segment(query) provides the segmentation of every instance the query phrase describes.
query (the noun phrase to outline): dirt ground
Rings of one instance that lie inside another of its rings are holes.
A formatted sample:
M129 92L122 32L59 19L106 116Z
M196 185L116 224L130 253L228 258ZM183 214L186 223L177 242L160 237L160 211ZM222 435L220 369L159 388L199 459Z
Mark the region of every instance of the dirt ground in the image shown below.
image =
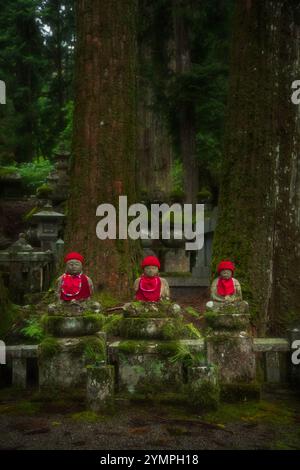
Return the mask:
M18 392L11 389L0 390L0 450L53 449L85 449L108 450L140 449L144 450L157 449L173 450L232 449L300 449L300 395L288 389L270 393L264 393L260 402L249 402L237 404L222 404L217 412L193 413L183 406L148 403L133 403L123 399L118 399L114 411L98 415L92 412L86 411L82 400L68 399L60 396L53 400L35 391Z

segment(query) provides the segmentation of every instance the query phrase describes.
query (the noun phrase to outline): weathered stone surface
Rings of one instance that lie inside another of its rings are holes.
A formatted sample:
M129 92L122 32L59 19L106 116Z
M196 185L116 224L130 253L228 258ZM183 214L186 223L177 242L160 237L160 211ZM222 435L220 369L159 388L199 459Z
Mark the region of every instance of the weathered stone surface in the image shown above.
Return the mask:
M100 315L94 314L89 315L73 316L55 316L53 315L44 317L44 325L47 332L52 335L60 337L73 337L80 336L91 335L97 332L101 329L102 325L102 319Z
M176 337L176 331L180 331L182 327L181 320L177 319L167 318L123 318L120 324L120 333L123 338L133 338L164 339L168 339L171 337Z
M284 338L254 338L253 343L254 341L254 351L257 352L278 351L286 352L290 350L289 341Z
M67 302L63 301L52 303L48 305L48 314L56 316L62 315L60 316L81 316L87 312L92 313L100 313L102 310L101 304L92 300L88 299L89 300Z
M182 346L192 353L192 354L205 352L205 347L204 338L194 340L186 340L166 341L160 340L156 341L142 340L138 341L134 340L120 341L113 342L108 345L108 353L109 361L114 363L119 361L119 354L132 354L143 353L148 355L152 354L156 355L159 354L163 356L174 356Z
M13 358L12 363L12 382L13 386L23 389L27 388L26 387L27 369L27 362L26 358Z
M219 313L212 312L214 313L206 313L205 318L207 324L212 328L220 330L226 329L227 330L231 330L246 331L249 327L250 314L239 314Z
M47 339L39 345L38 352L39 376L39 384L41 388L48 388L67 389L72 387L83 386L86 384L86 365L107 360L106 359L105 343L98 336L88 336L79 338L53 338Z
M270 352L266 352L265 356L266 366L266 381L269 383L280 383L281 379L281 373L280 375L281 367L280 354L279 352L269 351Z
M239 333L231 332L217 331L207 337L207 359L209 363L215 364L218 366L220 375L220 380L225 383L229 383L232 381L241 381L248 382L254 379L256 374L256 370L255 355L253 349L253 338L244 332Z
M99 367L91 366L87 368L87 407L94 412L98 412L111 406L113 401L114 393L114 381L115 371L114 366L108 365L104 365Z
M12 346L6 346L6 354L7 358L11 357L12 358L32 358L37 357L38 346L36 345L16 345Z
M182 384L182 366L179 362L171 363L168 359L156 354L119 354L118 371L118 383L120 391L126 391L130 393L139 392L158 392L165 388L173 391Z

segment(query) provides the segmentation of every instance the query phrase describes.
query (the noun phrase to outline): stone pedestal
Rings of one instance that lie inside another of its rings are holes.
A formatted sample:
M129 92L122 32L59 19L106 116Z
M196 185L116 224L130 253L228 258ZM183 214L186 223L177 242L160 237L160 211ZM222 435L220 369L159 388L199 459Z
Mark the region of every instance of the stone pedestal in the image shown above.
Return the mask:
M89 312L74 316L65 316L71 312L68 307L64 316L63 306L59 306L55 312L52 305L51 314L44 318L44 327L49 336L39 345L38 352L39 374L39 384L41 388L68 389L76 387L85 387L87 378L87 366L101 362L106 362L106 337L105 333L99 331L102 325L101 316L97 314L92 314Z
M207 358L209 363L215 364L219 367L220 381L224 384L231 384L234 382L241 382L248 383L254 380L256 376L256 372L255 355L253 345L253 339L249 331L249 314L245 312L247 304L243 302L235 302L237 303L225 306L220 310L207 312L205 316L207 324L211 328L207 338Z
M87 366L87 408L95 412L98 412L109 407L113 406L114 390L114 383L115 371L114 366L108 365L104 365L100 366Z
M217 409L220 399L220 392L217 367L213 365L203 365L205 366L188 367L188 382L186 390L190 404L197 409Z
M119 391L131 394L139 393L152 394L156 395L165 392L181 392L184 381L184 361L186 356L198 358L204 350L204 343L197 330L188 329L184 323L179 306L170 302L164 301L160 302L132 302L124 307L124 316L120 323L120 329L122 340L110 344L108 350L109 362L116 365L118 375L117 380ZM201 365L200 358L197 365Z

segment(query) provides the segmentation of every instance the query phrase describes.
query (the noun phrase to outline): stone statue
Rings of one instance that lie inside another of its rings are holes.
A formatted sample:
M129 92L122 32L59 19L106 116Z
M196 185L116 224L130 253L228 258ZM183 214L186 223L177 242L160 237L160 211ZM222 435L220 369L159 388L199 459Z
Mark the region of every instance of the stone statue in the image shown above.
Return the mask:
M135 280L134 289L136 293L135 297L137 301L138 300L148 302L156 302L164 299L168 300L170 297L170 293L169 286L166 280L158 275L159 274L160 264L159 260L154 256L147 256L142 262L141 266L143 270L142 276Z
M210 309L218 308L224 304L228 304L242 301L242 292L240 284L238 280L233 277L233 275L235 268L234 264L230 261L221 261L218 266L217 270L219 276L212 282L211 289L211 301L207 302L206 306Z
M88 300L91 296L94 290L92 280L87 275L83 274L83 264L84 260L83 256L75 252L71 252L65 256L64 260L66 264L65 273L60 276L57 281L57 295L60 302L80 302Z

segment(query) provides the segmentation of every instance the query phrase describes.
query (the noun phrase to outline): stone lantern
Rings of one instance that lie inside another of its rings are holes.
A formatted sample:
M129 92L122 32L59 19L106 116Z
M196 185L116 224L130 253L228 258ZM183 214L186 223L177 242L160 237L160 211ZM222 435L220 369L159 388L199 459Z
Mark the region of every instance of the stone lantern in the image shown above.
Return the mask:
M32 222L37 224L37 236L41 243L41 247L43 251L50 250L55 254L56 248L56 242L58 238L58 233L64 219L64 214L54 211L51 203L47 203L42 209L42 210L34 214L32 218Z

